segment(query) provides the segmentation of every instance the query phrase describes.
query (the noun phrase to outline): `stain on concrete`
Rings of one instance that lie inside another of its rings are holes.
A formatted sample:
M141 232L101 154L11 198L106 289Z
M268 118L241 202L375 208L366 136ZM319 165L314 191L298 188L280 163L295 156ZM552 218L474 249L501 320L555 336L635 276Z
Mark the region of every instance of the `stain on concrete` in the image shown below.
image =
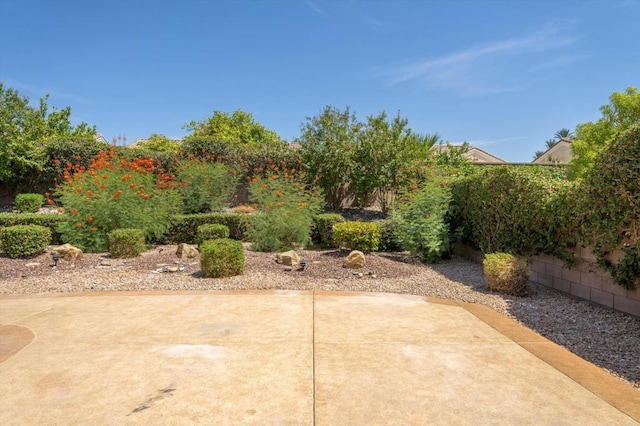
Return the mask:
M35 334L29 328L15 325L2 325L0 328L0 363L2 363L20 351L35 339Z
M153 353L159 353L172 358L200 358L210 360L219 360L229 356L229 349L223 346L207 345L196 345L178 344L176 345L169 345L156 347L150 351Z
M167 388L161 389L157 391L156 395L148 399L130 412L127 416L138 413L150 408L156 402L169 396L173 396L173 392L176 391L176 388L168 387Z

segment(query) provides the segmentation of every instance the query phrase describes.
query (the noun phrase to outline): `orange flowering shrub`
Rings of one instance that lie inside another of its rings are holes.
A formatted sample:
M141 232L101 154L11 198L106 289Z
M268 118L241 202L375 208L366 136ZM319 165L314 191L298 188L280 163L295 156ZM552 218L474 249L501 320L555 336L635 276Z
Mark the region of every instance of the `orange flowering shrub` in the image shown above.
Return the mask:
M180 211L179 195L166 184L172 178L157 171L153 160L145 158L135 158L129 161L116 153L115 146L108 151L103 151L92 159L88 167L67 163L63 176L64 181L58 186L56 192L65 211L66 220L60 224L59 231L65 241L91 252L105 251L108 247L108 232L121 228L136 228L143 229L147 239L160 238L169 228L172 216Z

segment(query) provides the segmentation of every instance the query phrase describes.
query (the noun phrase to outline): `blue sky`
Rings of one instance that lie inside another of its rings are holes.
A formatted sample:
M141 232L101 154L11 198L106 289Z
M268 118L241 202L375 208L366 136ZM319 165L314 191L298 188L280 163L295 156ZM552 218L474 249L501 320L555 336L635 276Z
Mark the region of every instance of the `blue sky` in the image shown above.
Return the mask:
M186 135L183 124L211 116L213 110L232 111L239 109L252 113L257 121L291 141L298 136L305 117L317 115L324 106L351 107L361 120L382 110L407 117L411 128L420 133L439 133L444 140L456 143L467 141L509 161L528 161L557 130L600 118L599 108L613 92L640 85L640 0L578 1L546 0L534 1L373 1L351 0L224 1L184 0L180 1L104 0L0 0L0 80L35 102L49 92L51 106L72 106L73 120L95 124L108 140L126 134L128 142L157 133L177 138Z

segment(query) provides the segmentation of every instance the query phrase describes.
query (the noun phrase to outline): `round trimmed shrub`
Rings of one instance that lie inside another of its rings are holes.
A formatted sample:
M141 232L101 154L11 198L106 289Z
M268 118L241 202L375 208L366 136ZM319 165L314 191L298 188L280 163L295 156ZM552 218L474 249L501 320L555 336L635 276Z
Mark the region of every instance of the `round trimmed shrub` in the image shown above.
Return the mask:
M24 193L22 194L18 194L15 198L14 204L19 213L36 213L41 206L45 198L41 194L33 193Z
M112 257L117 258L128 258L135 257L146 250L144 230L132 228L121 228L112 231L107 234L109 243L109 251Z
M333 239L336 246L341 248L345 248L367 252L377 251L382 237L382 226L376 223L355 221L344 221L346 222L336 223L333 227Z
M526 296L528 292L527 261L526 258L506 253L499 252L485 255L483 262L483 268L488 290L495 291L516 296Z
M240 275L244 272L245 260L245 256L241 242L234 240L225 238L223 239L208 240L203 242L200 248L200 256L201 270L204 276L210 278L216 278Z
M46 227L37 225L18 225L2 228L0 228L0 249L11 258L15 258L32 256L43 252L50 243L52 234L50 229Z
M204 241L216 239L229 238L230 232L229 228L225 225L219 224L206 224L198 226L196 234L196 242L199 248Z

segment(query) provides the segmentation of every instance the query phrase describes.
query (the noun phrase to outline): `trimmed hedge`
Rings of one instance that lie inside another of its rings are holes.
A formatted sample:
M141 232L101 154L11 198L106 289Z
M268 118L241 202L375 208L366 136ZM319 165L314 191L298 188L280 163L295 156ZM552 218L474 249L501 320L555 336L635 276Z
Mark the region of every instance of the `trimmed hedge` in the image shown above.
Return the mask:
M196 242L199 248L203 242L209 240L225 238L229 238L229 229L226 225L216 224L206 224L198 226L196 236Z
M382 227L378 224L369 222L349 221L338 223L333 226L333 236L334 242L337 247L346 248L353 250L358 250L364 252L370 252L378 250L382 235Z
M49 214L21 213L0 213L0 228L21 225L37 225L46 227L50 229L52 241L51 243L57 245L62 244L61 236L57 231L58 224L64 221L65 217L62 215L53 213Z
M334 243L332 235L332 230L334 225L345 221L344 217L337 213L325 213L317 215L313 218L312 237L312 241L322 247L334 247Z
M10 258L29 257L43 252L51 242L51 232L49 228L37 225L18 225L2 228L0 228L0 247Z
M14 202L15 206L19 213L36 213L42 205L44 201L43 195L35 193L23 193L17 195Z
M135 257L146 250L144 230L131 228L119 228L108 233L109 251L112 257L117 258L128 258Z
M200 248L200 255L201 271L205 277L212 278L226 277L240 275L244 272L245 260L245 256L241 242L230 239L216 239L214 240L208 240L203 243Z
M176 215L164 242L173 244L182 243L196 244L197 230L199 226L207 224L220 224L229 227L229 237L238 240L243 240L246 235L246 231L247 215L236 213L200 213L202 214L182 215Z

